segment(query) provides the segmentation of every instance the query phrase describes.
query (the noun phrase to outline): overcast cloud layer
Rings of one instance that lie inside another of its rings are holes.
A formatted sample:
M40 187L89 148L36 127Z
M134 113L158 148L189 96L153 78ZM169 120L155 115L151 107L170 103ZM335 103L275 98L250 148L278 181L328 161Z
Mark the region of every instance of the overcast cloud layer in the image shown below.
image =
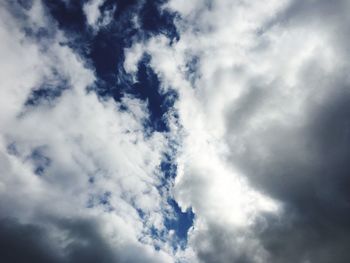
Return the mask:
M109 0L39 0L27 1L20 0L0 2L0 262L9 263L35 262L72 263L80 262L131 263L155 262L164 263L350 263L350 77L350 16L350 2L346 0L270 0L266 1L226 0L113 1Z

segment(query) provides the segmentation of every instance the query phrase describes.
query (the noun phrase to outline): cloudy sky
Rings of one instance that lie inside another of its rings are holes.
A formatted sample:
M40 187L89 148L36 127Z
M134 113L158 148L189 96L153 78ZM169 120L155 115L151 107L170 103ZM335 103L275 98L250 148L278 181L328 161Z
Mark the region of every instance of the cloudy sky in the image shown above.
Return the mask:
M87 0L0 0L0 263L253 263L350 263L350 35L349 0Z

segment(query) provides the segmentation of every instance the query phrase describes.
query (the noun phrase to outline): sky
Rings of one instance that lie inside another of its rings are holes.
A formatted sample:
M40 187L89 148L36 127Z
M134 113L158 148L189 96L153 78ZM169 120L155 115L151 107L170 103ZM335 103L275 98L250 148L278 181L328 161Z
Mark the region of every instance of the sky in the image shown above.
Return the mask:
M0 0L0 262L11 263L275 263L350 263L350 79L350 21L348 0L79 0Z

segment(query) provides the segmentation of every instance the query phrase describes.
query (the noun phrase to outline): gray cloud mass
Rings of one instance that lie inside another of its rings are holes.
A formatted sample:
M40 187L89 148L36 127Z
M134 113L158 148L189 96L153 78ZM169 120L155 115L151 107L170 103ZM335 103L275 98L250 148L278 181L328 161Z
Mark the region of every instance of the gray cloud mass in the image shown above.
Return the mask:
M128 78L137 82L138 65L144 54L149 55L149 65L158 77L161 92L173 90L177 95L173 108L164 117L170 130L150 133L144 123L150 118L147 101L128 94L119 101L99 97L93 90L97 76L92 65L66 44L69 39L53 20L42 1L0 3L0 211L0 262L9 263L32 262L74 263L78 262L129 263L143 262L210 263L350 263L350 52L350 18L348 14L350 2L346 0L199 1L170 0L160 5L160 11L168 10L176 14L174 20L179 36L178 41L171 41L166 34L153 34L148 38L134 38L131 46L125 47L124 71ZM174 246L178 240L166 225L171 209L168 198L174 198L183 212L189 209L195 213L194 221L182 246ZM118 5L103 12L102 7L106 1L85 1L81 13L86 16L86 28L96 34L113 22L113 14L118 11ZM163 192L159 190L162 180L161 164L170 140L176 143L177 150L170 158L176 168L176 177ZM46 95L39 99L34 96L39 93ZM140 21L135 16L135 26Z

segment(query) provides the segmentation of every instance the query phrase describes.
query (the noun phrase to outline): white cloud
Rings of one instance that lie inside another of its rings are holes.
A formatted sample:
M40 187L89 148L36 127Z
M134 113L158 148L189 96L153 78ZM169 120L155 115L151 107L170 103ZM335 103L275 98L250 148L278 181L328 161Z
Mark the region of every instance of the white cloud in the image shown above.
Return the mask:
M38 1L17 20L5 4L1 4L0 17L0 154L0 221L5 217L20 219L19 224L39 226L49 232L50 240L63 252L78 242L90 245L74 222L90 221L92 230L87 235L102 248L112 247L103 252L119 262L175 262L179 260L194 262L330 262L329 255L343 255L346 225L332 224L333 233L327 228L336 218L347 218L342 206L348 196L340 189L349 182L342 177L350 171L344 163L348 160L348 125L346 119L348 112L348 38L347 2L338 0L332 8L327 1L192 1L172 0L163 7L179 12L176 23L181 38L173 44L164 36L154 36L127 49L124 67L127 72L136 76L138 62L145 52L151 55L151 65L160 78L162 89L175 88L180 98L174 103L180 119L169 114L170 133L145 134L144 121L149 116L145 102L132 97L124 97L119 104L110 99L101 99L93 92L87 92L85 88L94 86L95 77L70 47L63 45L66 37L53 25ZM163 219L168 207L166 199L157 189L161 176L159 166L169 138L176 139L180 146L176 158L178 172L172 194L183 210L191 207L195 214L194 226L190 229L187 249L174 252L170 244L175 233L168 231L165 242L152 235L152 228L165 231ZM100 13L104 0L91 0L84 5L84 11L89 25L95 30L111 21L115 9ZM50 88L66 85L61 95L50 101L39 101L38 105L25 105L30 93L47 83ZM51 25L44 40L24 33L24 23L34 30ZM314 239L323 231L328 234L323 245ZM34 170L43 165L39 174ZM138 214L141 209L144 219Z
M110 99L102 100L93 92L88 93L86 88L94 85L95 76L91 70L84 67L83 61L68 47L61 44L65 42L65 37L53 26L46 29L53 34L47 39L51 43L43 48L42 40L26 35L21 28L23 21L15 19L9 12L6 5L1 7L0 29L1 42L0 87L1 98L0 133L0 202L1 220L5 217L18 219L24 224L36 224L46 226L52 239L61 244L63 250L67 245L63 240L71 238L68 231L66 237L60 236L61 227L54 222L64 220L94 220L99 226L98 234L115 250L116 256L122 262L173 262L172 249L164 242L151 237L150 228L164 229L163 220L166 202L156 189L160 178L159 166L165 147L165 135L158 133L145 136L144 120L149 118L145 103L132 97L126 97L118 104ZM25 105L30 93L48 83L50 88L55 89L62 85L67 86L59 97L52 99L50 103L43 98L35 105ZM37 7L34 21L28 16L28 23L32 23L34 29L41 26L38 21L44 21L48 19L42 8ZM44 166L39 174L34 173L39 163ZM158 244L162 250L158 251L153 248L154 243ZM95 12L89 19L93 22L97 20ZM145 218L141 219L137 210L143 211ZM57 236L52 228L58 227ZM35 12L31 9L23 12Z
M319 12L326 12L328 5L322 2L315 4L318 11L312 9L301 19L288 18L288 12L299 11L294 5L304 5L296 1L190 1L172 0L164 7L180 13L181 18L176 19L181 40L171 45L164 37L157 36L142 44L138 43L127 54L126 68L130 71L135 67L140 49L152 55L151 64L161 79L164 88L171 87L179 91L179 99L176 104L184 137L178 159L179 172L176 181L174 192L176 199L184 210L189 207L193 208L196 215L196 222L190 236L190 247L201 262L230 262L234 260L252 262L267 262L276 256L267 251L259 239L260 232L270 223L262 219L267 213L278 218L284 211L286 199L279 200L275 189L271 189L268 184L274 175L266 173L258 177L260 173L271 172L267 167L280 161L276 152L280 150L286 154L285 169L294 169L287 164L296 159L303 163L318 158L319 154L311 154L304 144L307 143L307 129L320 105L325 103L335 89L343 90L330 80L344 78L338 74L348 67L348 63L337 46L339 36L333 31L338 20L327 13L324 24ZM216 235L228 232L226 238L215 240ZM194 73L188 63L196 63ZM337 7L341 8L343 1L338 1ZM226 243L222 247L216 243ZM288 182L294 182L289 177Z
M87 20L88 25L94 29L94 30L98 30L101 27L107 26L113 19L113 16L116 9L115 6L111 9L105 10L101 13L100 8L104 4L105 0L90 0L84 4L83 9L84 12Z
M91 0L84 4L84 5L83 9L85 13L87 20L87 21L90 26L94 26L96 25L101 14L99 7L104 3L104 0Z

